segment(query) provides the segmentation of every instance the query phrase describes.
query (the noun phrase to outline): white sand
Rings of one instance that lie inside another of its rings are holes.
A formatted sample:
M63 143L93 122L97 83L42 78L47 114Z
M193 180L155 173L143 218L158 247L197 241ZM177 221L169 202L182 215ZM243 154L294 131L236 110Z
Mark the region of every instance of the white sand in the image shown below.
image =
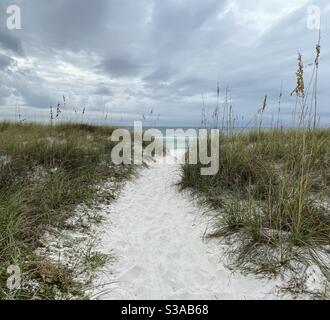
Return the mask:
M208 223L208 218L201 215L200 211L190 198L180 193L175 185L180 179L179 165L166 165L154 163L147 169L143 169L138 178L126 184L118 200L107 209L107 220L103 227L102 243L99 249L106 253L113 253L117 260L106 265L95 283L103 285L93 292L95 299L273 299L280 298L276 294L275 281L262 280L237 274L233 275L224 265L224 254L217 240L206 242L202 239Z

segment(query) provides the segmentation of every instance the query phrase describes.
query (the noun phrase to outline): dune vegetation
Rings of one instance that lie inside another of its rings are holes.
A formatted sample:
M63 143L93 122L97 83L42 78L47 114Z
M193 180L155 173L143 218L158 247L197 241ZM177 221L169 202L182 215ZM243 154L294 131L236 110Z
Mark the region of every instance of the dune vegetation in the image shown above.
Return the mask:
M200 176L200 165L183 165L181 188L191 188L197 197L219 212L215 219L215 229L208 235L212 237L225 237L231 241L230 251L235 265L247 271L266 274L277 274L288 268L295 268L295 262L308 266L316 263L329 281L330 237L330 129L308 131L300 130L273 130L265 132L252 132L223 137L220 146L220 170L216 176ZM303 290L304 278L301 272L299 287ZM300 272L301 268L297 267L295 271Z
M263 98L261 107L246 128L236 128L234 111L227 91L224 106L220 106L220 87L217 88L217 103L210 121L203 106L201 127L221 129L219 171L213 176L200 175L202 164L183 164L181 188L190 190L201 203L215 212L213 228L207 236L229 242L228 251L233 267L239 270L264 276L286 275L288 284L283 288L296 294L307 293L319 298L329 297L330 271L330 129L319 127L317 92L320 48L318 43L311 80L305 85L303 58L298 56L297 80L296 87L292 94L296 96L296 104L293 108L293 124L290 129L280 125L282 90L279 97L278 120L272 123L272 127L264 128L263 121L267 107L268 95ZM115 189L99 187L110 181L116 186L134 175L136 167L132 165L114 165L111 160L111 152L116 144L109 139L115 128L108 126L97 126L56 122L61 112L59 106L56 110L50 107L50 125L28 124L19 118L19 123L0 122L0 299L23 299L86 298L86 285L90 284L86 279L80 281L75 266L38 255L38 251L45 246L45 235L55 230L70 230L85 229L86 225L67 223L74 216L78 205L90 206L103 201L112 201L116 195ZM96 269L109 258L94 250L91 246L78 256L89 269ZM19 266L22 278L22 284L19 290L9 290L7 281L11 266ZM306 286L306 278L311 269L320 271L324 287L311 291ZM93 223L101 222L102 217L92 216Z
M330 276L330 130L319 126L319 119L317 115L317 88L320 48L317 44L314 68L308 87L305 85L303 60L301 55L298 56L297 85L292 94L296 96L296 106L293 106L293 127L284 129L277 120L271 127L263 128L262 123L264 114L267 109L267 95L264 99L262 106L251 120L251 128L237 129L232 121L232 109L227 100L222 110L217 106L213 115L222 132L220 147L219 172L214 176L203 176L199 174L201 165L184 165L182 169L181 189L191 189L199 200L216 210L217 214L214 221L214 227L209 236L228 240L230 244L228 252L234 265L244 271L267 275L282 275L289 270L290 276L286 288L296 293L307 291L305 280L307 270L316 265L324 278L325 289L310 293L319 296L327 296ZM278 116L273 118L280 118L282 92L280 93ZM222 126L218 118L223 116Z
M134 172L134 166L113 166L110 161L110 154L114 144L109 138L114 128L79 124L66 124L48 125L0 123L0 299L36 298L47 299L58 297L84 297L83 284L76 280L77 275L75 269L38 256L36 249L43 246L43 237L46 232L54 229L79 228L79 225L67 225L68 219L74 217L76 205L91 205L96 198L100 201L112 200L114 195L110 189L99 195L99 187L102 183L110 180L118 183L130 177ZM9 291L6 284L8 278L7 269L11 265L18 265L22 275L22 285L20 290ZM103 261L103 257L96 252L90 250L81 255L91 265L95 267Z

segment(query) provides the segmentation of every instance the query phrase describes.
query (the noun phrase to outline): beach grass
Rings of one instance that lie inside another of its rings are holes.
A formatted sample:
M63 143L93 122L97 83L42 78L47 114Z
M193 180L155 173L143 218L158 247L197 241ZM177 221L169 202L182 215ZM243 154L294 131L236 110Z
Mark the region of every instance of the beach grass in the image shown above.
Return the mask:
M186 164L182 167L182 180L180 184L182 189L190 188L200 201L216 210L217 214L213 230L208 236L228 239L231 244L228 251L234 266L244 271L268 275L283 275L286 270L291 271L286 289L296 292L307 292L306 280L307 271L316 266L324 278L324 291L317 290L308 293L318 297L329 296L330 262L330 129L319 127L320 118L317 111L318 101L318 77L321 48L320 36L316 47L313 71L307 87L305 78L303 56L299 52L296 76L296 86L291 95L296 97L296 104L292 113L293 122L290 128L285 128L280 124L283 87L279 95L277 121L267 128L263 128L263 117L267 111L268 95L264 97L262 106L243 131L235 127L233 109L230 101L226 97L224 107L220 108L218 102L213 115L213 119L222 133L220 140L219 172L213 176L200 176L201 164L194 165ZM222 115L222 125L219 126L218 115Z
M293 268L293 261L306 265L317 264L329 281L329 254L328 247L330 243L330 129L269 129L262 131L258 130L221 137L220 146L219 172L213 176L200 176L201 165L191 165L187 164L183 166L181 188L190 188L199 199L219 212L215 219L214 230L208 235L212 237L225 237L232 240L231 251L234 264L243 270L266 274L279 274L286 268Z
M114 128L81 124L63 124L53 125L25 124L2 122L0 126L0 299L27 299L32 298L53 299L59 294L63 297L84 296L81 284L75 280L75 271L59 263L39 257L36 253L36 249L43 246L42 240L45 233L52 229L67 229L66 221L73 216L77 205L83 204L90 205L96 197L100 184L110 179L119 182L129 178L134 172L134 166L115 166L111 164L110 156L114 143L109 139ZM6 269L11 265L18 265L25 279L38 283L37 289L33 289L25 282L25 287L12 292L8 290L6 283L9 276ZM95 263L95 257L99 257L98 253L92 252L90 257L85 257L86 261Z

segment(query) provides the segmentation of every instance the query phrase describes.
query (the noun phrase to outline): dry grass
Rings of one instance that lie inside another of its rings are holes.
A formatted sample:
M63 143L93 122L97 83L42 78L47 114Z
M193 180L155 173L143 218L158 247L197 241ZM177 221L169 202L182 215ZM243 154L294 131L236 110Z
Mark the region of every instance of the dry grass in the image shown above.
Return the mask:
M317 46L314 70L310 84L314 83L311 99L305 85L303 59L300 53L298 57L297 84L292 94L296 94L297 106L301 107L295 111L295 119L299 119L297 127L290 129L282 129L277 126L266 130L262 129L262 117L267 105L267 96L265 96L263 104L254 119L261 118L255 129L243 133L233 129L231 125L220 129L223 133L220 146L219 172L213 177L199 175L201 165L183 165L181 187L191 189L203 202L219 211L216 221L216 231L209 236L214 237L224 237L231 240L231 253L234 265L242 270L265 274L278 274L290 269L294 275L292 284L287 288L303 288L304 270L314 264L320 269L329 288L330 274L330 254L329 250L330 240L330 129L317 128L317 76L321 48L319 42ZM282 88L279 100L279 113L281 109ZM223 114L227 108L225 103Z
M317 250L324 251L328 259L315 261L314 257L305 254L303 258L311 263L318 263L324 271L324 276L329 277L329 266L330 256L326 249L330 242L330 130L301 131L292 129L285 131L252 132L223 138L220 147L220 170L216 176L199 176L200 165L183 165L181 188L191 188L197 195L202 195L201 199L219 211L216 224L217 231L209 236L215 237L234 236L235 247L233 251L236 264L245 269L268 273L279 273L286 267L291 267L291 261L298 259L301 251ZM273 256L274 249L278 254Z
M96 196L99 184L110 178L115 181L121 181L130 177L134 171L134 166L112 166L110 159L110 155L113 145L109 137L114 128L75 124L67 124L48 126L43 125L0 123L0 298L54 298L59 292L63 296L70 294L78 294L79 285L73 280L75 270L68 270L63 265L53 263L44 259L40 260L35 253L35 249L43 245L41 240L46 231L52 229L62 229L67 227L66 220L73 216L77 204L90 204ZM18 265L21 269L25 279L34 279L39 282L38 295L31 288L10 293L6 287L7 267L14 264Z

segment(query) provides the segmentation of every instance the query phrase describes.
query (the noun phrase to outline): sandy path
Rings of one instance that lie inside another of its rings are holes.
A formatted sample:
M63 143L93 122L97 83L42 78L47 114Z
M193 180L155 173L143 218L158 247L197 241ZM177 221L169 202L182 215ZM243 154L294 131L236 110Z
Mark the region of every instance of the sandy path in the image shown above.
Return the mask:
M98 278L96 283L104 285L96 294L95 299L273 299L277 296L269 293L276 283L238 275L232 275L222 262L223 258L220 247L216 241L206 243L202 238L208 223L207 218L203 216L188 197L179 193L175 184L180 179L179 165L155 164L142 171L137 179L126 184L119 198L114 204L107 208L108 217L102 231L102 241L99 249L107 253L111 252L116 256L116 261L108 264Z

